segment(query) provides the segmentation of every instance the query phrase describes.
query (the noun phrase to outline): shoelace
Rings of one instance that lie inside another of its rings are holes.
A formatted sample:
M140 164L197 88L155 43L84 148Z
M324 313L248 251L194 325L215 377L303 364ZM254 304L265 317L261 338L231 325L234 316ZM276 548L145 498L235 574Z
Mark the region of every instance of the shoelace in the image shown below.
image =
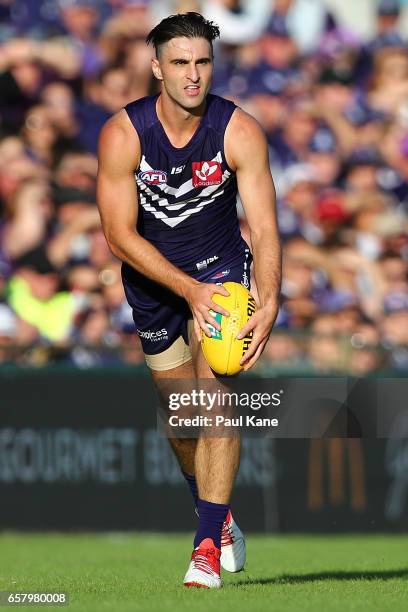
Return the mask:
M212 574L216 573L212 567L210 562L209 557L214 557L214 550L208 549L205 553L197 551L193 552L193 559L196 569L203 571L208 574Z
M225 546L233 544L234 542L231 526L225 522L224 522L221 534L221 546Z

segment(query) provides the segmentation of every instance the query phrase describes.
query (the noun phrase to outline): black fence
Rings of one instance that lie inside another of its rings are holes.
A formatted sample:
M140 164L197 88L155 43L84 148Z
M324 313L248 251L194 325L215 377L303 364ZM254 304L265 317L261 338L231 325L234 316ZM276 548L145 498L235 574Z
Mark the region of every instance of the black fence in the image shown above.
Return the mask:
M166 439L160 436L157 429L157 397L151 381L143 369L125 368L106 370L47 369L31 370L12 368L0 371L0 529L45 529L146 530L169 531L192 530L196 522L191 497ZM245 531L309 531L313 532L370 531L400 531L408 529L408 420L399 414L398 438L339 438L287 439L267 437L244 437L241 464L233 499L234 511Z

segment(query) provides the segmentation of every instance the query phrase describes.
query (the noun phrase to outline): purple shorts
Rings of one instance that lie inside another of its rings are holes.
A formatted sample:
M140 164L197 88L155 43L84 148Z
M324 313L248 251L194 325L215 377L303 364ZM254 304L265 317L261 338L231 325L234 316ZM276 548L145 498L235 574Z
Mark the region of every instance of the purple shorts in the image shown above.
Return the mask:
M181 335L188 346L187 321L192 318L192 314L186 301L167 289L145 277L126 264L122 265L122 279L127 300L133 311L133 319L145 354L155 355L160 353L169 348ZM231 266L226 263L211 266L194 276L199 282L216 283L223 283L229 281L240 283L250 289L250 266L253 258L248 248L246 249L239 261Z

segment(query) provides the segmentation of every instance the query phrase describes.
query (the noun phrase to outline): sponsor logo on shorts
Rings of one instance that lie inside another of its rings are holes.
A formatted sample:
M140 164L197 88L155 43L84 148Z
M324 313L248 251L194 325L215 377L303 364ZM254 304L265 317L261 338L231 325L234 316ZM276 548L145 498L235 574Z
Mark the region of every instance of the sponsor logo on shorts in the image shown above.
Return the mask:
M217 339L221 340L222 336L221 331L217 330L215 327L208 323L207 322L207 326L211 334L211 338L213 339ZM217 322L221 325L222 317L221 313L217 313L213 310L209 310L209 313L214 317Z
M249 288L249 279L247 274L245 270L243 273L242 280L242 285L247 288Z
M216 279L222 278L226 276L230 273L230 269L226 269L228 270L224 270L217 273L213 276L212 275L211 280Z
M168 338L168 332L166 328L162 328L161 330L156 331L148 330L144 331L137 329L137 334L138 332L139 337L152 342L156 342L169 339Z
M143 171L138 173L138 178L145 183L153 185L162 184L167 182L167 173L163 171L159 170L149 170L147 171Z
M217 185L222 183L222 172L221 163L217 161L203 161L199 162L192 162L192 178L194 187L208 186Z
M200 262L198 262L197 261L196 266L198 270L206 269L208 266L209 265L218 260L220 258L216 255L213 256L208 258Z

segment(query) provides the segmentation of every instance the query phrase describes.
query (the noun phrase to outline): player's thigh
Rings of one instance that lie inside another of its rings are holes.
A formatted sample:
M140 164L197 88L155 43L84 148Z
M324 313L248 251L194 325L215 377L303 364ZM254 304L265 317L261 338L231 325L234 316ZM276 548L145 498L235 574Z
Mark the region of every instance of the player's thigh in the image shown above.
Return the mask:
M189 377L194 371L191 362L192 358L187 336L186 334L181 334L182 327L180 324L179 329L179 334L174 341L170 343L166 341L159 351L151 352L155 347L142 341L142 345L144 352L146 363L149 368L156 378L175 378L184 376Z
M147 365L151 371L154 379L163 378L191 377L193 372L190 349L188 345L187 325L188 309L186 302L171 292L142 276L135 271L124 267L123 280L125 292L128 302L132 309L134 322L141 342Z
M196 385L196 378L190 351L190 348L186 345L186 351L183 352L182 345L185 339L181 336L175 343L179 348L171 347L162 353L151 356L145 355L156 390L158 394L162 422L168 424L168 420L171 413L171 400L172 396L191 395ZM168 429L168 435L170 443L176 451L180 450L176 443L172 441L177 435L177 430ZM182 416L188 418L195 416L193 409L188 407L182 407ZM188 360L181 363L175 367L169 367L175 362L185 359L187 352L188 351Z
M191 379L195 378L195 372L191 358L190 360L178 366L168 369L164 369L156 370L152 368L149 368L152 377L155 382L165 379Z
M181 365L171 369L155 370L150 367L150 372L155 386L159 396L161 408L168 415L169 401L171 394L179 394L190 393L195 385L195 373L191 359Z
M193 321L191 318L188 322L188 331L189 345L192 358L192 366L194 370L195 376L199 379L215 379L216 375L210 367L205 359L202 351L201 344L198 340L195 333L194 328Z

